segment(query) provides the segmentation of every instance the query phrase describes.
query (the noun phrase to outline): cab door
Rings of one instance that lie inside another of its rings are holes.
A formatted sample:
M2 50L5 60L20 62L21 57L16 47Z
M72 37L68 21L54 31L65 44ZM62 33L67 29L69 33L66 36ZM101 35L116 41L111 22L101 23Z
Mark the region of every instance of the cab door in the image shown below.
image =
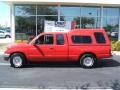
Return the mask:
M55 37L56 37L55 40L56 38L55 43L55 53L56 61L67 61L68 59L68 47L67 38L66 34L56 34Z
M33 49L31 53L32 56L34 56L33 59L34 57L34 61L51 61L55 59L55 57L53 56L55 56L54 41L54 35L52 34L45 34L41 36L40 36L35 42L34 48L31 49Z

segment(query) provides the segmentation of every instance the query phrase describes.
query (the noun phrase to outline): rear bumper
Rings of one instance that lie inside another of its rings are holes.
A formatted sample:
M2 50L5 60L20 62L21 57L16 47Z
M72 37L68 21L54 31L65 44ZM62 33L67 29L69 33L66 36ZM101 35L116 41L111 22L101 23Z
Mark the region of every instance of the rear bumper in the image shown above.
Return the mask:
M10 54L4 54L3 56L5 61L8 61L9 59Z

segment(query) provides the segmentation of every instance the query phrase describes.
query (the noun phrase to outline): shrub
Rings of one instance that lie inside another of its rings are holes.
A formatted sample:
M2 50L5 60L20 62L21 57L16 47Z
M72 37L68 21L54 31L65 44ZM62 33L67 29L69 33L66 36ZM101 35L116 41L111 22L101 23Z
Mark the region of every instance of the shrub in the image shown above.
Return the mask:
M111 45L112 51L115 51L115 43L112 43L111 41Z
M112 50L115 51L120 51L120 41L111 41Z
M120 51L120 41L119 41L115 42L115 44L113 46L116 51Z

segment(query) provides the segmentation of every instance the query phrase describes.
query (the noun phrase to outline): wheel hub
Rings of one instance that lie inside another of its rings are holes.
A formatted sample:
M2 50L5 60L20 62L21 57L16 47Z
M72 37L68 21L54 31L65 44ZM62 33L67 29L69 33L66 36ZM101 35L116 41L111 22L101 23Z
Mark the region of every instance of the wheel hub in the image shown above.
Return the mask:
M22 64L22 58L19 56L15 56L13 59L13 64L17 67L21 66Z
M92 66L94 62L93 58L89 57L85 57L87 58L84 58L84 60L83 64L86 66Z

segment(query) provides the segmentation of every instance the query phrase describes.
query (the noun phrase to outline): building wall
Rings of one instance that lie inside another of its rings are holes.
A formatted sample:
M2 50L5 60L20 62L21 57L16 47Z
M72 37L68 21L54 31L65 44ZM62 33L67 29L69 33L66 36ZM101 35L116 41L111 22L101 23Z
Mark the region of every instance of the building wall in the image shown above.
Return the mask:
M86 4L80 5L76 5L71 4L67 5L58 3L59 4L44 4L41 3L37 4L17 4L11 5L12 12L11 14L12 20L11 18L12 23L11 28L12 26L13 36L15 35L15 36L18 41L20 39L27 40L29 36L34 35L36 35L44 30L44 20L65 21L73 21L73 19L76 23L76 28L105 28L107 32L109 35L110 36L115 39L118 39L119 35L116 35L119 33L120 29L119 20L120 22L120 9L118 6L110 5L112 6L101 5L97 6L88 4L87 6ZM15 38L13 38L13 42L15 39Z
M65 4L69 5L67 4L74 5L72 4L77 5L81 5L79 4L84 5L96 5L94 6L99 5L105 6L103 5L112 6L120 6L120 0L0 0L7 3L19 4L17 3L21 4L25 4L26 2L26 4L30 3L34 4L38 3L36 4L40 3L45 4L58 4L59 3L63 5L63 4L67 5Z

